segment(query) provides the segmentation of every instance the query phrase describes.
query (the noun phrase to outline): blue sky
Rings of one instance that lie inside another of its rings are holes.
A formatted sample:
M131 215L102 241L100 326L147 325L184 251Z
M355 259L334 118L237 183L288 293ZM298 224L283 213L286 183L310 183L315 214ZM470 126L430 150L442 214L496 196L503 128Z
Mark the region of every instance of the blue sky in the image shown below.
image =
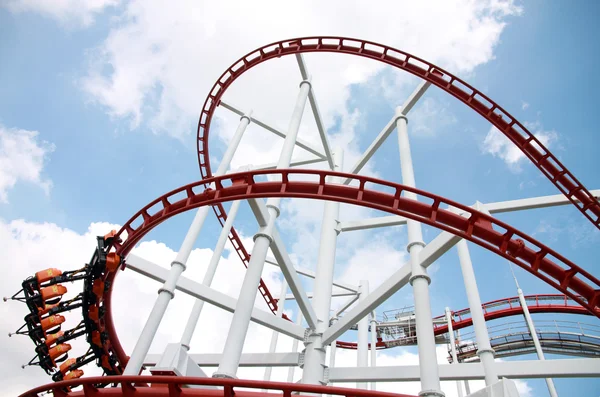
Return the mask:
M121 2L99 10L57 9L50 11L35 2L10 1L0 9L0 129L11 137L19 130L39 132L30 139L44 152L27 152L37 176L13 171L20 162L2 152L0 174L17 175L15 183L0 184L7 201L0 204L0 217L4 226L19 218L30 224L52 224L84 236L93 221L123 224L136 210L166 191L198 179L195 138L197 115L209 86L236 58L262 44L294 36L336 32L386 43L436 62L480 89L549 142L550 149L588 189L600 189L600 139L597 134L596 93L600 88L597 16L600 10L598 2L499 2L509 9L495 8L494 2L477 3L471 16L454 4L455 18L431 17L419 6L379 32L373 16L366 17L365 26L353 26L352 19L360 20L360 10L340 11L348 20L328 25L312 5L302 12L307 26L286 20L284 9L267 7L248 17L258 19L256 26L242 20L245 10L229 10L231 21L209 7L199 7L198 15L219 15L214 22L191 28L196 14L187 15L184 4L164 8L164 19L155 19L160 6ZM524 159L510 163L505 145L495 155L490 153L490 124L446 93L432 87L408 118L417 187L468 205L478 200L484 203L558 193L557 189ZM346 146L346 169L368 145L419 81L401 72L341 56L309 54L305 58L315 78L314 85L333 141ZM551 246L578 265L593 272L600 235L573 206L500 215L499 218ZM227 98L245 108L254 107L255 115L285 130L299 79L292 57L264 65L239 81ZM294 216L280 227L300 265L313 267L319 228L307 205L284 201L284 205ZM432 312L441 315L445 306L455 309L468 307L454 249L439 261L432 276ZM483 302L517 294L506 262L474 246L471 250ZM353 259L360 256L358 245L374 242L402 257L406 242L404 228L341 236L336 275L350 277ZM240 150L251 154L237 156L234 165L275 161L276 139L250 126ZM366 172L401 183L395 135L391 135ZM193 213L171 219L147 237L176 251ZM221 108L211 139L211 154L216 165L238 120ZM600 389L599 380L560 380L555 380L560 395L590 395ZM522 271L516 272L525 294L550 293L554 290ZM211 218L197 247L212 248L218 235L217 222ZM251 237L256 229L244 205L238 224L245 237ZM411 303L410 289L404 289L384 309ZM547 394L543 381L527 381L534 396ZM306 140L314 140L311 115L306 112ZM597 319L558 316L562 319L598 324ZM369 215L375 213L344 209L342 216ZM439 232L425 227L426 242ZM410 26L411 18L423 17L421 26ZM236 26L248 35L239 39Z

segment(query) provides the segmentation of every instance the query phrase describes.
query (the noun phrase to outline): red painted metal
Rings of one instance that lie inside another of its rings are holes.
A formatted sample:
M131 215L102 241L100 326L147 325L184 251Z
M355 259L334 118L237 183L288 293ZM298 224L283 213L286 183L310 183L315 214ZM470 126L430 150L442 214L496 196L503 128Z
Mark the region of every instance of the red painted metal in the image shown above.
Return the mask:
M203 105L198 124L197 139L198 161L202 178L212 177L209 150L209 134L211 122L215 111L228 87L240 76L253 67L268 60L288 55L310 52L328 52L348 54L369 58L398 68L426 80L452 95L470 107L495 126L516 145L585 216L600 229L600 205L590 193L533 134L515 118L488 97L464 81L441 68L420 58L403 51L377 43L363 40L330 36L332 37L306 37L285 40L266 45L247 54L236 61L220 76L213 86ZM249 261L249 255L236 231L233 227L228 237L246 268ZM262 278L259 285L259 291L273 313L277 311L277 302L272 296ZM212 206L222 226L226 218L226 212L223 206L219 203Z
M118 233L114 245L115 252L123 258L152 229L170 217L193 208L236 200L252 198L283 197L304 198L337 201L367 207L410 218L467 239L511 261L555 288L586 308L595 316L600 317L600 281L586 271L546 246L512 227L490 216L466 206L427 192L402 185L365 176L348 174L330 171L283 169L245 172L210 178L184 186L169 192L148 204L131 218ZM110 289L104 294L107 307L106 326L111 338L112 345L122 365L126 359L114 329L110 312ZM356 186L334 184L326 182L329 175L352 179ZM420 197L421 201L411 200L401 196L403 191L412 191ZM443 205L460 209L464 216L439 207ZM105 275L111 286L116 272L110 272ZM276 181L258 181L269 175ZM203 189L207 184L214 184L214 189Z
M222 396L257 397L290 396L294 393L311 393L350 397L416 397L411 395L328 386L308 385L304 384L232 379L167 376L107 376L105 377L93 377L57 382L38 387L20 395L20 397L38 397L39 393L53 392L55 397L102 397L132 396L147 397L215 397ZM211 389L185 388L181 385L198 385L223 387L223 389ZM283 392L280 394L267 393L263 391L255 392L238 390L241 388L263 389ZM116 387L104 388L98 387L99 384L116 384ZM69 391L65 388L74 388L78 386L83 386L83 390Z
M563 313L568 314L591 315L589 310L578 304L565 295L559 294L540 294L538 295L529 295L525 297L530 313ZM484 303L482 306L484 313L485 321L517 315L524 314L517 297L511 297ZM454 316L453 325L454 330L462 329L472 325L472 319L470 316L470 309L466 308L458 311L453 311ZM384 349L398 346L395 340L380 341L376 343L376 349ZM434 336L442 335L448 332L448 328L447 324L435 324L434 320ZM337 341L337 348L353 349L357 349L357 343L353 342ZM445 314L433 318L436 320L445 318Z

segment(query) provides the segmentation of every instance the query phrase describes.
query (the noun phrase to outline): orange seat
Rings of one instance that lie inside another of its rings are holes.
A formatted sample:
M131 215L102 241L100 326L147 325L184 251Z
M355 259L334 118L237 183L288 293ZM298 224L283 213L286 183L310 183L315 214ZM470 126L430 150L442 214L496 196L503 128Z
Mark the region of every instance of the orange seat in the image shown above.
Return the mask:
M41 326L42 330L46 331L65 322L65 317L61 315L53 315L48 317L41 320Z
M44 304L44 307L42 308L38 308L38 315L41 316L46 314L52 309L58 306L58 303L54 303L56 304Z
M43 301L52 304L57 303L67 291L67 288L59 284L54 285L40 289L40 293ZM58 300L52 301L49 301L54 298L58 298Z
M50 358L54 361L57 358L61 356L71 350L71 345L66 343L64 343L56 346L50 349L49 350L48 354Z
M46 338L45 342L46 346L50 347L52 344L56 343L56 340L64 335L64 333L63 331L59 331L59 332L52 334L48 335Z
M110 252L107 256L106 263L106 267L109 272L111 272L115 271L118 267L120 263L120 257L114 252Z
M63 375L68 371L70 366L76 363L76 359L74 358L70 358L61 364L59 368L60 371Z
M36 277L38 284L38 286L45 282L50 280L55 277L62 275L62 271L58 269L54 268L49 268L44 270L43 270L36 273Z
M80 378L84 374L83 370L77 369L70 371L69 373L64 376L63 380L75 379Z
M99 320L99 309L97 305L93 305L89 307L88 313L88 317L95 322L98 322Z
M101 279L97 279L93 282L93 286L92 288L93 292L99 300L102 296L104 292L104 283Z

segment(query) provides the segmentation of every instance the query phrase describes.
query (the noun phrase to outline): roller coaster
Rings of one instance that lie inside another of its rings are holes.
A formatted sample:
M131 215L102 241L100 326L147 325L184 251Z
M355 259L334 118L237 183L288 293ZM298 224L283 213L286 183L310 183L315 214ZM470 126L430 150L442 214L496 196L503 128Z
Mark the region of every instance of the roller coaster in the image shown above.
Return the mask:
M600 280L543 243L492 216L499 213L570 204L600 230L600 191L590 192L523 124L490 98L453 74L414 55L374 42L338 37L308 37L275 42L244 55L225 71L214 84L201 109L196 139L201 180L177 188L148 203L119 229L99 238L89 263L74 271L42 270L22 282L21 289L9 299L23 302L27 310L23 325L14 333L31 338L35 354L28 365L38 365L56 382L27 391L23 396L36 396L50 390L55 396L102 395L155 396L262 396L265 390L277 390L285 396L298 393L356 396L404 396L365 389L367 382L421 380L421 396L443 396L439 380L485 379L488 391L502 383L507 397L517 395L504 378L598 375L599 336L562 330L532 332L529 313L564 313L600 317ZM505 202L465 205L416 188L407 133L407 114L431 85L449 93L491 123L519 149L561 193L557 195ZM349 171L341 172L343 152L330 146L303 54L328 52L364 57L409 73L423 80ZM340 232L398 225L407 225L409 261L372 292L365 281L356 287L333 281L336 238ZM239 77L260 63L288 56L296 56L302 79L290 127L285 133L224 101L225 92ZM326 201L316 275L294 267L276 227L280 198L300 198ZM117 273L129 269L163 283L151 314L134 350L127 355L114 327L112 294ZM468 250L467 241L498 255L553 287L558 294L519 296L481 303ZM301 383L235 380L238 367L253 360L241 352L250 320L274 329L274 343L258 362L268 367L281 365L275 352L276 335L284 334L304 343L305 349L283 365L303 368ZM195 364L182 370L177 365L191 357L187 352L202 306L204 301L234 313L224 352L215 359L218 370L209 378ZM456 244L470 307L433 317L430 306L428 267ZM196 209L197 213L176 259L167 270L138 257L130 252L150 231L173 216ZM153 360L148 353L157 328L176 289L198 299L171 364L165 365L166 355ZM277 164L236 172L227 172L244 130L252 122L285 139ZM189 255L211 207L223 229L203 283L183 277ZM393 131L398 130L403 184L358 174ZM209 288L226 240L231 243L247 271L237 300ZM240 124L216 170L212 172L209 151L209 132L218 106L241 115ZM538 352L536 340L546 352L587 357L561 365L549 364L534 373L505 369L493 358ZM375 365L376 350L417 344L421 364L404 375L389 375ZM260 227L250 254L233 224L240 201L248 201ZM413 287L414 307L387 313L378 321L372 312L407 283ZM387 212L389 216L350 222L338 221L340 202ZM321 149L297 137L306 102L311 106L321 141ZM278 264L285 280L282 294L276 299L260 276L265 262ZM486 328L486 321L524 314L526 327L498 335ZM358 368L335 368L335 348L357 349ZM283 311L284 296L289 287L297 304L301 322L293 322ZM451 349L448 368L437 364L434 346L446 342ZM331 300L340 286L351 299L331 317ZM425 245L420 224L439 229L441 233ZM62 330L62 323L77 310L81 312L82 319L76 327ZM104 371L104 377L84 378L84 367L94 363ZM292 161L292 153L296 145L314 155L312 160ZM76 354L68 342L85 337L89 350ZM299 275L316 279L311 303ZM348 329L358 330L358 342L338 340ZM257 291L261 294L271 313L253 307ZM332 387L330 383L359 382L359 389ZM327 169L300 169L291 167L323 162ZM457 338L457 331L473 326L474 333ZM139 375L144 368L151 368L152 376ZM69 299L66 284L76 294ZM233 202L228 214L223 204ZM276 258L266 258L269 248ZM372 367L367 368L370 348ZM241 388L262 389L251 393ZM330 365L324 362L329 349Z

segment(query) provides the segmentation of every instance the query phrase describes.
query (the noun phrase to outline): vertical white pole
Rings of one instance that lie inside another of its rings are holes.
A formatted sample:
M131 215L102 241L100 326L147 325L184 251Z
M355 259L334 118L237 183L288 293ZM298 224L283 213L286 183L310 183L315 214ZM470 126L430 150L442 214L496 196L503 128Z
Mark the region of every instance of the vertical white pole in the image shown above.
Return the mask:
M337 340L335 340L331 343L330 347L329 368L331 368L335 367L336 354L337 348ZM334 323L338 321L338 317L334 317L332 321L331 325L336 324ZM333 382L329 382L331 383L329 384L333 386Z
M407 223L408 239L407 250L410 256L412 274L410 281L413 288L415 308L416 331L418 344L420 376L422 390L418 395L422 397L441 397L446 396L441 390L434 335L429 292L430 279L425 268L419 264L419 254L425 245L422 236L421 223L409 219ZM402 109L398 108L396 112L397 119L396 124L398 134L402 179L403 184L410 187L416 187L407 127L407 118L402 114ZM405 197L410 199L417 200L417 194L405 191Z
M451 349L451 355L453 360L453 364L459 364L458 361L455 342L453 326L452 321L452 316L449 308L447 306L445 309L446 318L448 326L448 333L450 341ZM457 392L459 397L463 397L463 392L462 387L460 381L456 381Z
M377 327L376 312L372 310L371 315L370 327L371 339L371 360L370 367L376 367L376 358L377 352L376 348L377 340ZM371 382L370 389L374 391L376 390L376 382Z
M293 382L295 367L289 367L288 371L288 375L287 382L289 383ZM303 316L302 315L302 311L298 309L296 324L301 325L302 323ZM297 352L298 348L298 339L293 339L292 346L292 352Z
M523 310L523 314L535 347L537 355L539 360L544 361L545 357L542 349L540 344L538 336L524 297L523 293L517 282L517 289L520 303ZM547 386L548 390L551 397L558 397L557 391L553 381L550 377L545 379ZM516 277L515 280L516 283Z
M464 382L465 389L465 393L467 396L471 394L470 388L469 381L465 379ZM458 344L460 345L461 338L460 335L460 330L457 330L456 333L456 339Z
M317 329L311 330L305 345L305 358L303 370L302 382L309 384L327 384L324 380L324 370L326 366L326 347L322 343L323 332L329 327L335 257L338 231L336 230L339 213L339 203L327 200L324 204L323 218L314 286L313 308L317 317ZM343 153L341 149L336 149L333 154L336 172L341 169L343 161ZM341 178L331 178L331 182L341 183Z
M494 351L491 346L483 312L479 293L468 247L465 240L460 240L457 246L458 254L469 305L478 348L477 354L484 369L486 386L489 386L499 381L494 364Z
M175 286L181 274L185 271L187 261L211 207L206 206L199 209L186 235L175 260L171 263L171 267L167 279L163 285L159 290L157 299L145 325L137 341L126 368L123 373L125 375L137 375L140 371L150 347L170 301L174 296ZM246 128L250 122L250 113L241 117L239 126L223 157L215 176L222 175L228 168Z
M239 208L241 201L234 201L232 204L225 223L221 231L220 235L203 279L203 285L210 286L213 280L215 274L231 229ZM182 346L189 350L191 341L204 304L204 300L196 299L182 336L181 341Z
M285 301L285 296L287 292L287 283L284 277L283 279L279 297L278 302L278 306L276 314L277 317L281 317L284 309ZM279 332L275 330L273 330L269 349L269 353L274 353L276 350L278 340ZM265 367L264 381L270 381L271 376L272 372L272 367Z
M357 367L368 367L368 333L369 321L368 315L358 321L358 335L357 358ZM366 299L369 293L369 284L368 280L361 280L359 284L359 301L362 301ZM357 384L357 388L367 389L367 382L361 382Z
M240 290L236 308L232 319L221 362L213 377L235 378L245 339L249 325L252 311L266 256L272 240L272 231L279 213L279 198L271 198L266 201L269 218L267 225L259 230L254 237L254 245L244 280ZM303 81L300 85L300 90L276 169L283 169L289 167L310 86L310 81Z

